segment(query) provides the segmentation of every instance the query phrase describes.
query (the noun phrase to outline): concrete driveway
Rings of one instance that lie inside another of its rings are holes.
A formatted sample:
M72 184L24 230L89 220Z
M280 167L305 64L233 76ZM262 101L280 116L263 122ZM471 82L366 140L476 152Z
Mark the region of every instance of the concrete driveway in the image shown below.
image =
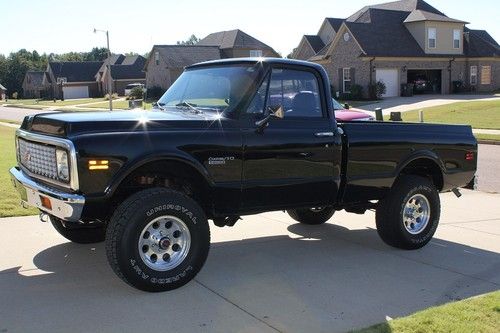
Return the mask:
M213 245L207 263L196 279L181 289L166 293L152 294L138 291L126 285L116 278L107 264L103 245L78 245L67 242L48 225L38 222L36 217L0 219L0 287L2 298L0 305L0 332L90 332L94 331L147 332L342 332L412 313L420 309L500 289L500 195L465 191L460 200L451 194L442 195L442 221L434 240L423 249L409 252L391 248L380 242L375 229L373 212L363 215L337 213L330 222L321 226L306 226L294 223L285 213L277 212L246 217L233 228L212 228Z
M481 101L496 100L500 101L500 95L416 95L412 97L397 97L385 98L377 103L361 106L358 108L367 111L373 111L377 108L382 108L384 114L390 114L390 112L403 112L430 107L444 105L458 102Z

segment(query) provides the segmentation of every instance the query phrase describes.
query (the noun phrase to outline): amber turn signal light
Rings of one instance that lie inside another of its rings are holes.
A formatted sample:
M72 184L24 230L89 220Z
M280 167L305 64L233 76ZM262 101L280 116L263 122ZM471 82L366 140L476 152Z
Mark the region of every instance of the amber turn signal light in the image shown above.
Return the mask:
M40 195L39 198L40 196L41 205L45 208L51 210L52 210L52 207L50 199L47 197Z
M105 170L109 169L109 161L107 160L89 160L88 164L89 170Z

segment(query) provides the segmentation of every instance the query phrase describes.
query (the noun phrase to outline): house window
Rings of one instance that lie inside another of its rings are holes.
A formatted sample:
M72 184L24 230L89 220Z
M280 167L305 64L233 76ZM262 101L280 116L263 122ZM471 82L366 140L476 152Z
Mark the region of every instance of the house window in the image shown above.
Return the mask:
M431 48L436 48L436 28L428 28L428 47Z
M458 49L460 48L461 38L461 30L457 29L454 29L453 32L453 48Z
M471 66L470 69L470 84L473 85L477 85L477 66Z
M481 69L481 84L483 85L487 85L491 84L491 66L482 66Z
M351 85L351 69L349 68L343 68L343 92L346 93L350 93Z
M159 65L159 52L157 51L155 51L154 56L155 65Z
M250 57L262 57L262 50L250 50Z

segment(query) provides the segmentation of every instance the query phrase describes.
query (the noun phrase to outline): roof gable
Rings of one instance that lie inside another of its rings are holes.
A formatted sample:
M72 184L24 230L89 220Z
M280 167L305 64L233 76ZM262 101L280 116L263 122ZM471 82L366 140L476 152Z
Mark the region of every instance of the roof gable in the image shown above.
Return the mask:
M45 72L43 71L28 71L27 73L26 71L25 80L29 77L30 81L29 84L36 86L38 86L42 84L43 78L45 74Z
M195 45L200 46L216 46L221 49L238 48L270 49L274 51L271 47L242 31L238 29L233 30L212 33L207 36L201 40Z
M98 71L104 62L101 61L91 61L87 62L49 62L48 66L52 72L55 78L62 77L66 78L67 82L86 82L95 81L95 76Z
M459 23L467 23L467 22L447 17L447 16L442 15L424 11L422 10L413 10L404 21L404 23L426 21L448 22Z
M399 0L401 1L396 1L368 6L363 7L363 8L354 14L350 16L347 20L353 22L357 21L358 18L369 9L377 9L397 11L407 12L411 12L415 10L420 10L444 16L447 16L426 2L422 0Z
M314 53L318 53L325 45L319 36L315 35L304 35L305 40L308 42L314 52Z
M345 20L346 19L338 18L326 18L326 21L331 25L335 32L337 32L340 28L342 24Z
M151 60L155 52L158 52L167 65L167 67L174 68L181 68L200 62L219 59L221 58L220 49L216 46L183 45L155 45L150 55L149 60Z

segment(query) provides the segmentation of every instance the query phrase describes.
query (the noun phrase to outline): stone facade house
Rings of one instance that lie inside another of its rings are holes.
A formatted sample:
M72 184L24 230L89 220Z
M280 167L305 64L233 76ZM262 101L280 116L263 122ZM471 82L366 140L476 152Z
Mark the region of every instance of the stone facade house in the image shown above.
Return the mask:
M221 57L219 48L215 46L180 45L155 45L150 53L149 57L146 61L144 68L146 75L146 88L158 87L164 90L168 89L172 84L180 75L183 71L185 67L198 62L220 59Z
M27 71L22 83L23 94L23 98L34 98L38 99L44 97L46 89L46 86L43 85L43 79L45 75L45 71Z
M155 45L151 51L144 67L146 74L146 88L158 87L164 90L169 88L174 81L178 78L183 71L185 67L200 62L224 58L247 57L279 57L279 54L269 46L244 32L236 29L236 30L225 31L213 33L202 39L195 45Z
M386 85L386 97L398 96L402 93L403 85L410 83L417 85L422 93L447 94L458 90L463 91L489 92L500 89L500 46L486 31L468 29L465 21L451 18L422 0L404 0L365 7L344 20L336 31L332 41L314 55L306 59L322 64L326 68L334 88L339 94L350 93L350 87L355 84L360 85L366 98L369 85L381 81Z
M85 62L49 62L46 72L44 83L48 84L47 96L51 98L64 99L70 99L96 97L101 96L98 87L98 83L95 78L96 74L101 67L103 63L102 61L89 61Z
M294 59L307 60L312 57L321 52L321 50L330 45L340 27L344 21L344 19L336 18L325 18L317 34L318 35L304 35L301 40L298 46L294 51L292 55Z
M128 84L137 83L146 83L146 74L144 71L144 66L146 62L145 58L139 55L125 56L121 55L113 55L111 59L111 77L113 93L116 93L122 97L125 93L125 88ZM107 94L109 89L108 86L108 59L106 59L96 75L96 81L97 79L99 89L102 95Z

